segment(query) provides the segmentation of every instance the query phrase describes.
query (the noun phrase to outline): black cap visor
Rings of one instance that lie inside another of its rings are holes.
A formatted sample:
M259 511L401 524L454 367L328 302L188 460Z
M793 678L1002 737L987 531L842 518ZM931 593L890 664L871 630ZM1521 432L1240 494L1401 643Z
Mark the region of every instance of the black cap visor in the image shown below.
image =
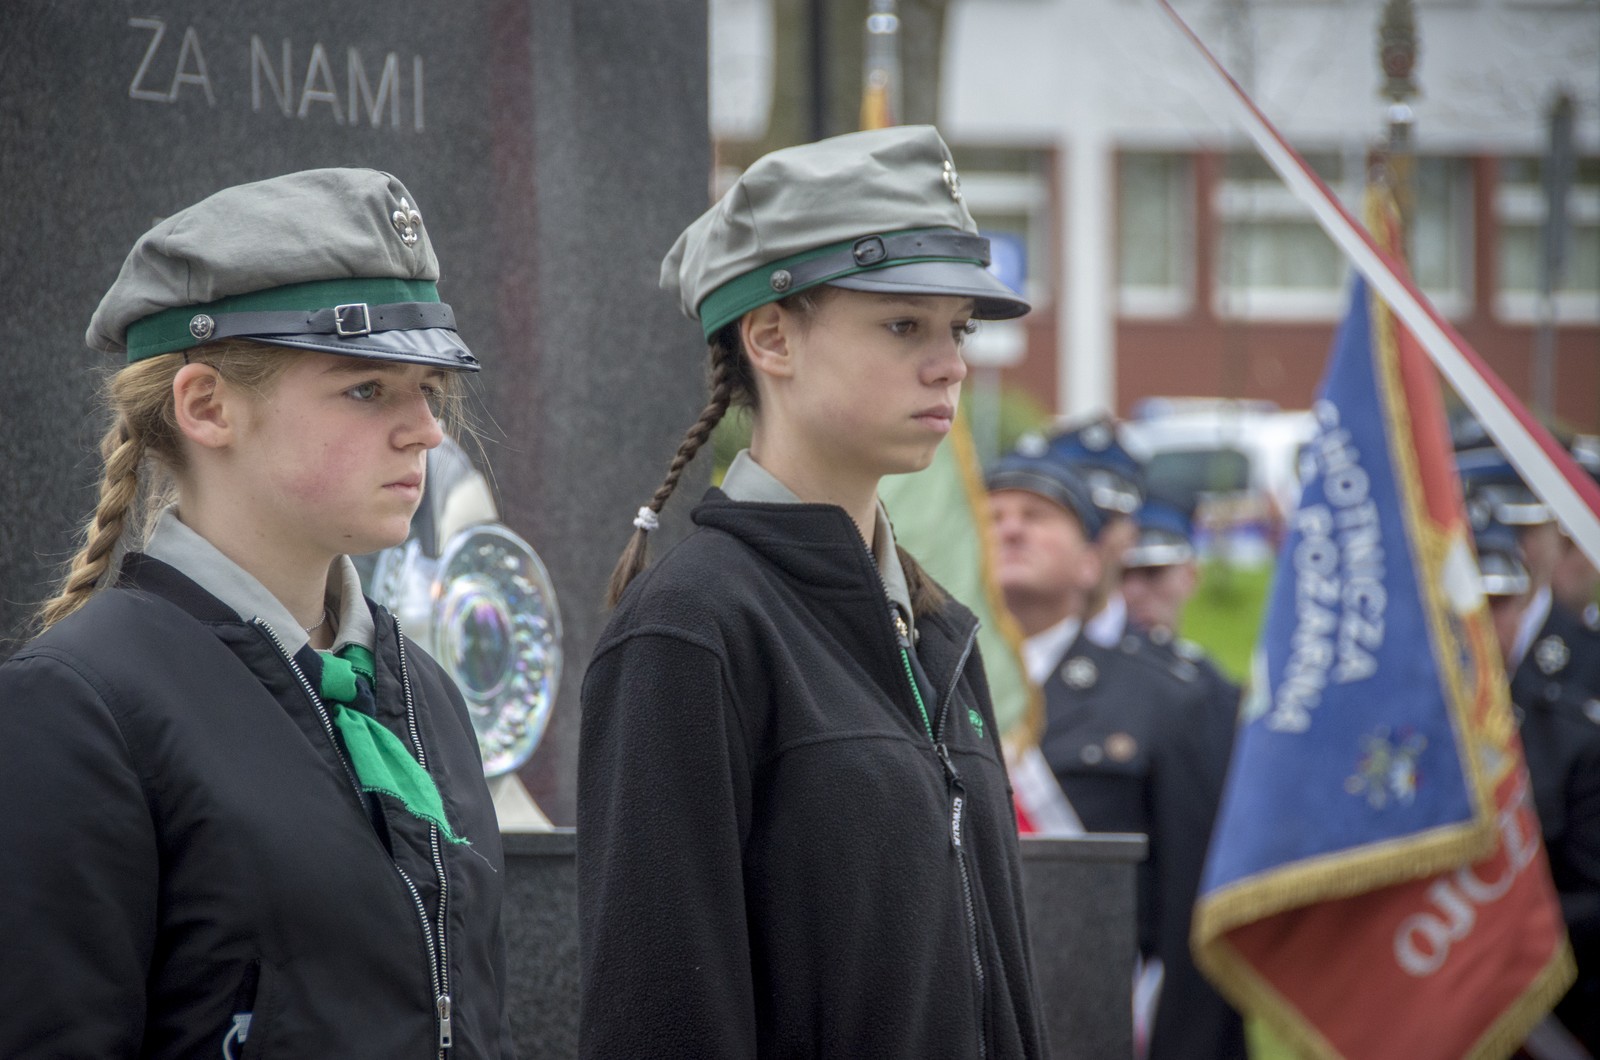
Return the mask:
M1029 312L1032 306L984 268L972 262L950 261L915 261L861 272L827 281L830 286L872 293L969 297L976 299L975 318L988 320L1014 319Z
M271 345L322 352L365 359L427 365L450 371L479 372L481 365L454 329L434 327L405 330L379 331L346 338L331 334L295 334L285 335L255 334L238 336Z

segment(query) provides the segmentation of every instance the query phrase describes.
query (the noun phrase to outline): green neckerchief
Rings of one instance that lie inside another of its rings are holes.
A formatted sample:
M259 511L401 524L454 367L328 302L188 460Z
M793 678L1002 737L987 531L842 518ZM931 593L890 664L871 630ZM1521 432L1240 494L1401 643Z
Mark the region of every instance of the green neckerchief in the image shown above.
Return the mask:
M352 642L337 653L319 652L323 662L320 695L332 708L333 719L341 735L361 790L397 799L409 814L436 825L447 840L453 843L468 843L466 839L456 836L448 824L437 785L396 735L373 717L354 707L358 691L357 678L363 678L373 687L376 662L371 651Z

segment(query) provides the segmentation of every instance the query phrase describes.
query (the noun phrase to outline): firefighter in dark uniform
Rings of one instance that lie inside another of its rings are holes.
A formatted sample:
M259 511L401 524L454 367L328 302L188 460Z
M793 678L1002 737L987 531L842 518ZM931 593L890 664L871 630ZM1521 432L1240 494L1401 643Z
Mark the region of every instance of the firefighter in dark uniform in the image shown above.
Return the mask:
M1103 526L1096 539L1101 565L1101 581L1087 606L1084 634L1101 647L1116 647L1124 637L1128 614L1120 591L1123 555L1133 546L1138 533L1134 517L1144 498L1143 466L1120 442L1115 421L1105 415L1094 415L1086 420L1064 426L1048 436L1027 435L1017 443L1019 452L1062 462L1073 469L1086 486Z
M1511 682L1511 700L1520 731L1535 804L1561 908L1578 965L1578 980L1556 1008L1555 1016L1590 1052L1600 1056L1600 704L1577 683L1526 665L1520 653L1525 616L1539 589L1525 564L1517 534L1479 506L1471 507L1481 577Z
M1587 629L1600 631L1600 571L1571 539L1564 537L1552 577L1552 592L1555 603L1579 617ZM1600 435L1576 435L1569 441L1569 450L1575 462L1600 483Z
M1489 519L1514 531L1530 582L1529 598L1512 646L1521 661L1515 676L1530 682L1554 682L1583 688L1589 698L1600 699L1600 615L1574 613L1555 599L1552 582L1565 550L1570 547L1548 507L1532 492L1500 450L1487 446L1457 453L1457 463L1469 512L1476 526Z
M1233 701L1227 713L1235 716L1241 690L1196 643L1176 636L1182 609L1198 586L1199 570L1195 548L1192 512L1182 505L1154 496L1147 498L1134 517L1139 532L1135 544L1123 556L1122 592L1131 625L1146 634L1156 646L1168 649L1176 658L1195 666L1201 678L1215 689L1219 701ZM1227 743L1231 747L1231 721Z
M1211 828L1219 804L1232 747L1241 690L1215 664L1198 645L1177 636L1179 615L1199 582L1191 513L1184 507L1154 496L1147 498L1134 517L1139 530L1134 546L1124 554L1122 587L1131 627L1147 637L1147 650L1165 657L1171 669L1186 674L1192 668L1204 708L1185 720L1178 734L1198 767L1200 780L1190 793L1196 804L1194 817L1205 816L1205 828L1175 848L1159 878L1162 938L1157 940L1164 971L1151 1032L1151 1056L1218 1057L1245 1055L1242 1019L1198 972L1189 949L1190 916L1199 890Z
M1139 945L1144 958L1191 968L1186 927L1217 797L1216 768L1203 751L1205 720L1215 716L1209 689L1193 664L1158 646L1137 630L1125 629L1109 647L1095 642L1084 625L1095 599L1104 599L1105 511L1095 504L1095 489L1082 473L1045 447L1030 444L1000 461L988 475L1001 587L1026 636L1023 655L1046 700L1046 725L1039 747L1087 830L1148 834L1150 855L1138 872ZM1214 1034L1200 1019L1189 1019L1188 982L1158 1002L1158 1028L1149 1041L1149 1057L1244 1057L1239 1027ZM1027 561L1030 554L1054 557L1053 563ZM1049 570L1065 572L1052 582ZM1185 885L1188 897L1173 897Z

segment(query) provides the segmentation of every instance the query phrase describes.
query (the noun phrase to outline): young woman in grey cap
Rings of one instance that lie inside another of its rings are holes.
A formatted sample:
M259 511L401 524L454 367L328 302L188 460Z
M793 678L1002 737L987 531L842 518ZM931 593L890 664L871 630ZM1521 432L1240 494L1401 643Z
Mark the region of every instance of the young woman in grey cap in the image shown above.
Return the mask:
M1044 1053L1024 924L1015 820L971 613L945 595L897 545L876 493L880 477L925 468L951 426L964 373L960 345L974 318L1017 317L1029 307L985 270L989 251L964 206L949 152L933 128L911 127L845 136L766 155L677 240L661 277L710 340L711 401L685 437L612 580L615 610L584 680L578 811L581 997L580 1050L586 1057L1037 1057ZM731 405L751 410L753 442L692 513L697 530L643 574L645 541L681 472Z
M7 808L0 925L0 1057L508 1057L499 835L466 707L447 675L402 635L391 615L366 600L348 556L401 543L421 497L426 452L441 442L440 405L455 373L478 368L437 293L438 266L416 202L395 177L368 169L307 171L225 190L168 218L139 239L90 323L89 344L128 356L107 387L111 416L99 503L59 594L42 608L44 632L0 668L0 800Z

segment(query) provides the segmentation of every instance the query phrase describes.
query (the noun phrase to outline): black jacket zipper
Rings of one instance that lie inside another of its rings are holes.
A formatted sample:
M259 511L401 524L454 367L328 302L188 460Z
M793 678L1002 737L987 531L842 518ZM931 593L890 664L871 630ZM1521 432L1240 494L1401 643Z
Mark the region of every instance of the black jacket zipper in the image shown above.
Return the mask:
M452 1046L452 1000L450 986L448 951L448 925L447 918L449 894L448 876L444 865L438 827L430 824L429 829L431 859L434 867L439 892L436 931L438 946L434 983L439 1055ZM408 729L419 765L427 771L426 751L421 739L408 668L403 632L396 617L394 624Z
M988 1052L983 1020L987 1005L986 977L979 944L974 897L963 834L965 802L964 785L942 738L955 688L975 645L978 629L974 626L958 659L945 693L937 703L937 719L931 722L909 659L911 646L910 629L889 595L876 559L869 547L867 555L888 606L888 613L906 677L934 751L944 769L950 809L950 838L960 874L969 950L977 988L978 1017L977 1026L978 1056L983 1060Z
M410 894L421 928L429 962L430 981L433 988L434 1011L438 1029L438 1058L452 1046L451 1003L448 986L448 959L445 930L446 925L447 879L443 864L437 826L430 825L430 845L440 891L437 934L414 882L398 863L390 862ZM251 621L270 641L295 677L315 712L326 736L338 759L360 807L365 808L366 801L354 772L335 735L330 713L304 673L268 623L257 616ZM422 748L403 643L403 635L396 620L394 624L400 656L400 666L408 729L419 764L426 770L425 752Z

